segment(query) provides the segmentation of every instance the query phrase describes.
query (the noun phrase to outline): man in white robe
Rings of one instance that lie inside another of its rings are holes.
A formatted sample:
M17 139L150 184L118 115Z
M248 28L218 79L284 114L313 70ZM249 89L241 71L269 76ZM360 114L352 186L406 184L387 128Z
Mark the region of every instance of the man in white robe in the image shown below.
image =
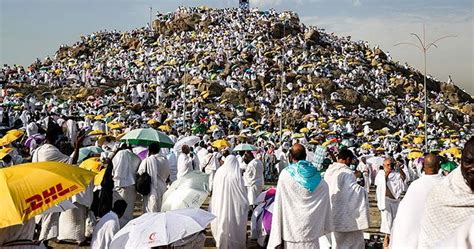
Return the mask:
M244 180L244 184L247 188L248 197L249 205L252 206L256 206L257 204L256 199L263 189L264 185L264 178L263 173L264 175L263 163L259 160L255 158L251 152L246 152L244 156L244 161L246 162L244 170L243 178Z
M432 188L440 183L443 178L439 171L440 167L439 160L435 154L428 154L424 159L423 168L424 174L410 185L404 197L400 203L398 210L391 232L391 237L390 248L396 249L397 248L417 248L420 223L427 197Z
M185 175L191 171L194 170L194 162L192 156L191 158L191 153L190 149L188 145L183 145L182 148L182 152L179 154L177 164L177 179Z
M78 159L80 145L84 139L84 134L80 134L76 141L76 145L73 153L71 157L64 154L55 146L63 138L62 129L58 125L54 123L50 123L46 135L46 143L37 148L33 153L32 158L32 162L54 161L72 164L76 163ZM55 238L58 236L59 213L49 213L41 216L41 229L40 233L39 240L44 240L46 245L48 240Z
M109 249L111 243L114 236L120 229L120 224L119 219L124 213L128 204L123 200L119 200L114 203L114 206L111 211L102 217L95 226L91 241L91 249Z
M383 170L379 170L375 179L376 191L377 206L381 213L381 221L380 232L385 233L384 243L384 247L388 248L390 241L390 233L392 228L393 220L395 219L400 201L399 198L405 188L405 184L406 176L401 165L399 170L396 170L396 162L391 158L385 158L383 166Z
M216 246L221 249L241 249L246 248L246 232L248 211L247 190L244 185L238 162L235 156L229 155L225 160L224 164L216 171L214 182L214 189L210 205L210 212L217 217L212 221L211 226L212 235L216 241Z
M306 161L306 152L304 147L299 144L295 144L290 151L290 158L292 163L281 172L279 178L277 186L275 201L273 205L271 232L267 248L276 248L280 246L283 248L319 248L319 237L323 236L331 231L332 225L330 211L329 190L326 182L322 180L319 171L310 162Z
M344 149L339 152L337 161L329 166L325 173L324 178L328 184L331 204L331 211L333 226L333 237L332 244L333 248L365 248L363 230L369 227L369 208L368 195L365 189L357 183L356 177L353 171L349 167L354 157L353 153L349 150Z
M219 155L218 157L218 152L214 152L213 153L212 148L208 148L208 153L204 160L202 164L199 164L202 166L202 170L207 174L209 174L209 189L211 192L213 188L213 184L215 173L220 166Z
M61 241L69 241L74 242L80 245L86 240L86 220L90 206L92 205L93 197L93 190L94 186L92 181L87 188L82 192L75 195L71 198L71 202L77 207L75 208L66 210L60 213L58 223L59 228L58 233L57 239Z
M461 162L461 166L452 171L440 184L434 187L428 196L421 221L420 228L420 232L418 240L418 248L431 248L441 242L447 236L447 232L452 232L468 219L474 214L474 138L471 138L465 145L462 153Z
M114 203L117 200L122 199L127 202L127 208L124 214L120 219L121 228L133 218L133 214L134 206L136 198L135 179L138 168L141 161L138 156L134 154L130 148L123 148L122 150L118 151L112 160L113 167L112 174L113 179L114 183L113 198Z
M164 193L167 189L167 180L170 175L170 169L166 158L159 154L160 150L159 144L153 142L148 148L149 156L142 161L138 169L138 174L142 174L145 172L149 174L151 178L151 184L150 193L144 197L143 202L143 212L160 212L161 208L162 201L162 197Z

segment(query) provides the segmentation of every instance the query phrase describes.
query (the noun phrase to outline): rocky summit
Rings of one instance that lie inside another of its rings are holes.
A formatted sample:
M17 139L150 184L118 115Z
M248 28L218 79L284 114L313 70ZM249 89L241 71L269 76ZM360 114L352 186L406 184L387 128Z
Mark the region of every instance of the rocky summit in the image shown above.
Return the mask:
M53 58L38 60L28 67L14 66L3 69L3 76L10 86L25 94L34 93L42 100L42 92L51 92L63 100L85 101L89 96L116 95L134 111L158 109L168 114L168 118L180 119L184 101L177 101L185 97L188 113L197 105L205 112L217 112L230 119L240 116L262 121L268 131L278 130L279 115L283 115L283 128L298 131L317 118L327 121L341 119L350 120L356 131L361 131L363 122L370 121L370 129L377 130L386 127L391 130L405 129L411 131L418 129L422 120L424 106L423 75L408 65L392 60L390 55L364 41L352 41L350 37L339 37L335 34L326 32L322 27L304 25L296 13L252 10L247 12L240 9L215 9L200 7L196 8L180 8L175 13L157 14L151 28L140 28L125 32L113 31L101 31L82 37L75 44L61 46ZM473 97L450 83L442 82L427 76L428 102L428 124L460 128L474 115ZM150 104L136 106L128 95L120 92L121 86L142 85L150 94ZM189 118L197 116L191 112ZM331 132L323 128L322 132Z

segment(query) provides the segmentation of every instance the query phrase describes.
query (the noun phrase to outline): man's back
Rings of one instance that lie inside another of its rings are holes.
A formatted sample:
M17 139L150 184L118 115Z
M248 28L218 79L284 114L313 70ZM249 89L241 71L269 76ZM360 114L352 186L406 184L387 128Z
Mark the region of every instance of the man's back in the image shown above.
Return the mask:
M329 195L327 183L322 179L317 187L311 192L302 186L291 176L287 170L283 170L280 175L278 182L276 195L273 209L272 230L270 235L269 248L273 248L281 243L281 241L296 243L309 242L318 243L318 238L331 231L331 220L329 200Z
M120 226L118 216L112 211L102 217L96 225L93 234L91 242L91 248L96 249L100 248L100 249L104 248L105 249L109 248L111 242L114 235L120 230Z
M474 213L474 194L466 183L458 166L458 168L453 171L443 180L441 184L437 185L433 189L428 195L423 215L420 226L420 232L418 240L418 244L419 248L430 248L446 236L446 231L453 231L459 226L470 216Z
M324 178L328 185L332 212L331 213L334 225L334 231L341 232L348 232L360 230L368 228L368 198L366 190L362 186L358 185L354 174L346 165L339 163L333 163L325 173Z
M416 180L411 184L406 193L399 206L397 216L396 216L392 230L390 246L392 248L416 248L418 238L420 222L427 197L432 188L440 183L443 178L439 175L425 175Z

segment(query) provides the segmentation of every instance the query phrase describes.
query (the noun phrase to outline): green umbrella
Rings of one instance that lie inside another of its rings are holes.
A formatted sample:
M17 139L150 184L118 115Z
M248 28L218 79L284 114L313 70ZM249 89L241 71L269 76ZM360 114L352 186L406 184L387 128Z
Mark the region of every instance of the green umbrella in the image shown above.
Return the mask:
M173 148L174 144L170 138L167 135L152 128L142 128L140 129L136 129L129 132L122 137L120 141L125 141L130 144L135 145L147 146L153 143L159 143L161 148Z
M441 168L446 171L449 172L453 171L457 167L456 163L452 161L449 161L441 164Z
M87 146L89 147L84 147L79 149L79 151L78 162L82 162L85 158L92 154L99 154L103 152L103 149L97 146Z
M259 150L254 145L248 144L240 144L236 146L233 151L254 151Z

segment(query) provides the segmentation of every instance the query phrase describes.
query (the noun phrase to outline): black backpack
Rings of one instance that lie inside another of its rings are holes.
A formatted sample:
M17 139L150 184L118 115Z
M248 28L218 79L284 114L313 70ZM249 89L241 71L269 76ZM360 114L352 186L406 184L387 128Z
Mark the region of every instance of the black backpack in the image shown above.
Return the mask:
M142 173L144 174L139 174L138 173L135 187L136 185L136 191L140 194L144 196L148 195L150 193L151 189L151 176L146 172Z

